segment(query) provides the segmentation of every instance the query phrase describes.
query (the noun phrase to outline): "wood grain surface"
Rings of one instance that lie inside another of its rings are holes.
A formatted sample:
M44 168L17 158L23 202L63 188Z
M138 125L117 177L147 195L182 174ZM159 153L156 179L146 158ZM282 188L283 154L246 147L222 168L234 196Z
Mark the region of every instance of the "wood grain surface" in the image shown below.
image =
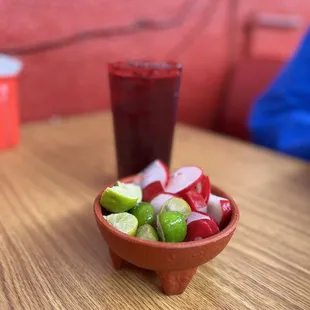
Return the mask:
M118 271L113 270L107 249L97 228L92 209L93 200L97 192L105 185L115 179L115 159L111 115L107 113L73 118L54 124L40 123L24 126L22 143L17 149L0 152L0 309L41 309L165 309L229 309L233 310L250 309L310 309L310 181L310 167L307 163L273 153L259 148L178 124L174 145L173 168L189 163L201 166L210 176L213 183L221 186L233 196L239 205L241 213L240 223L234 236L228 247L211 262L200 267L196 275L183 295L168 297L160 292L158 280L154 273L130 266Z

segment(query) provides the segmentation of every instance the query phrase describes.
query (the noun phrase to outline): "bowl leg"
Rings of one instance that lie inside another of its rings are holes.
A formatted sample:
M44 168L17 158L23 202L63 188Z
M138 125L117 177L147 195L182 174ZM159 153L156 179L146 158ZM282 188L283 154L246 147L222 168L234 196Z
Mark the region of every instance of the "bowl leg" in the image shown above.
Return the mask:
M113 265L115 269L119 269L121 268L123 263L123 259L116 254L110 249L109 248L110 254L110 255Z
M197 270L197 267L185 270L171 271L157 271L157 274L160 280L161 286L163 290L166 295L173 295L182 294L195 274Z

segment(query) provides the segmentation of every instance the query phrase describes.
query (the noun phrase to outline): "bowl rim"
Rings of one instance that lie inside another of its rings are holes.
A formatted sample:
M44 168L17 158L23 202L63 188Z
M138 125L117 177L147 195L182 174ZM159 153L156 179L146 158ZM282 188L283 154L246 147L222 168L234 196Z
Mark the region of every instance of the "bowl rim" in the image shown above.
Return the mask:
M214 191L219 191L223 194L223 196L229 200L232 206L232 214L231 219L229 223L223 230L216 234L208 238L199 240L183 242L176 243L170 242L166 242L150 241L141 239L124 233L118 230L107 222L104 218L101 210L100 199L102 194L105 189L115 183L115 182L101 190L96 197L93 204L93 208L94 212L97 222L107 230L108 230L119 238L126 240L127 242L134 243L138 245L142 245L153 248L170 249L174 249L178 248L183 249L201 246L214 243L228 236L233 233L236 228L238 222L240 217L239 209L236 203L230 195L229 195L219 187L215 185L211 184L211 193ZM120 181L125 182L130 182L137 176L131 176L124 178L120 179Z

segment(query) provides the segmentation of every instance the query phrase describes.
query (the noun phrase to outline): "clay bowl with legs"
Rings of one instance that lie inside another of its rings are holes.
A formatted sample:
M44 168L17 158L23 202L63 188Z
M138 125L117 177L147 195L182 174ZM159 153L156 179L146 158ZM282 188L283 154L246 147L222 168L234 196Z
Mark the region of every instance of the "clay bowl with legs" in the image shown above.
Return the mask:
M116 269L121 268L123 261L127 261L132 264L142 268L156 271L160 281L163 292L168 295L174 295L183 293L196 272L199 266L206 263L214 258L222 252L227 245L234 233L239 219L239 210L233 199L221 189L213 185L211 191L215 195L227 198L230 201L232 213L230 221L225 228L215 235L205 239L187 242L173 243L148 241L133 237L121 232L109 224L102 216L107 214L100 204L100 198L104 189L98 194L94 202L94 211L97 224L102 236L110 250L110 254L113 264ZM129 177L120 181L130 183L134 177Z

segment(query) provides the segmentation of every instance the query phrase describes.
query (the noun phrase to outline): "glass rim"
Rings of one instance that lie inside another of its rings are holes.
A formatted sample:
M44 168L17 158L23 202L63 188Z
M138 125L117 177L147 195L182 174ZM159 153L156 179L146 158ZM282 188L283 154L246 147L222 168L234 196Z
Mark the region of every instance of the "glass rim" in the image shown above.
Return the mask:
M129 60L127 61L121 61L109 62L108 65L113 68L117 67L120 69L140 69L144 70L146 69L167 70L180 70L184 67L180 63L173 61L161 61L141 60Z
M121 61L113 62L108 64L108 71L110 75L114 75L119 76L125 78L130 78L153 79L158 79L175 78L181 76L183 67L180 63L172 61L159 61L137 60L130 60L128 61Z

